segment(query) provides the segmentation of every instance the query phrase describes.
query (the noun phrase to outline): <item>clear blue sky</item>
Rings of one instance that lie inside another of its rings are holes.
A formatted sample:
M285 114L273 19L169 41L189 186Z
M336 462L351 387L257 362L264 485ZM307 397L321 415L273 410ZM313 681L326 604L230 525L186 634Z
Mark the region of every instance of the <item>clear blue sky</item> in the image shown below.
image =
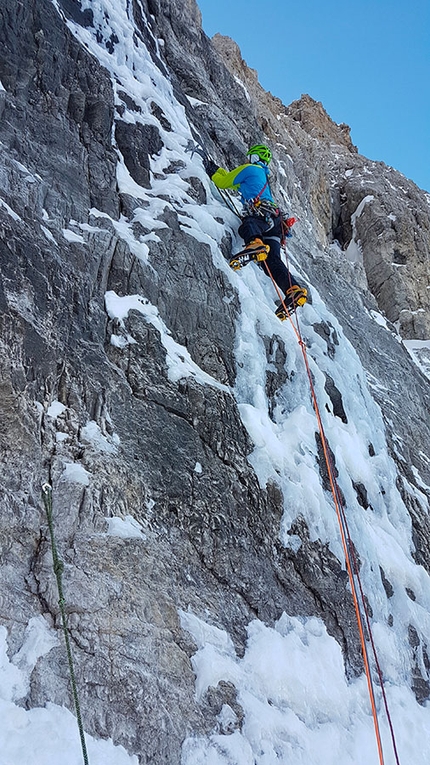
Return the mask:
M306 93L321 103L336 123L346 122L351 128L351 136L360 153L373 160L380 160L400 171L422 188L430 190L430 0L362 0L356 3L345 0L297 0L293 3L282 0L197 0L203 16L203 29L209 37L218 32L231 37L237 42L248 65L258 71L260 84L287 104Z

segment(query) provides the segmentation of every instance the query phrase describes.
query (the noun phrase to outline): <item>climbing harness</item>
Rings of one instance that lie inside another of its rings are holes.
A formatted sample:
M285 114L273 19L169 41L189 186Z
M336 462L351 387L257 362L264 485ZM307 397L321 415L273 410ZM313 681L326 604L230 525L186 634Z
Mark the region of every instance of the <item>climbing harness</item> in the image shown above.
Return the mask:
M84 764L89 765L88 757L78 695L75 675L65 608L65 602L62 583L62 574L65 566L58 556L55 540L53 522L52 491L52 486L48 483L42 484L42 492L44 504L47 516L51 545L54 572L56 576L59 599L58 601L60 610L70 674L72 690L81 744Z
M384 765L384 757L373 682L365 636L363 618L360 608L360 601L364 615L364 619L368 634L380 686L384 706L388 722L396 765L400 765L394 731L384 686L384 682L371 627L368 607L362 585L358 564L349 530L340 489L338 485L327 439L324 429L316 395L312 374L309 364L306 347L300 331L299 320L296 313L296 325L293 321L284 299L266 261L262 261L279 297L296 335L303 357L309 381L312 403L316 417L334 504L339 525L342 544L354 604L368 688L380 765Z
M256 198L246 201L243 206L243 212L241 217L245 217L251 215L264 218L268 223L279 216L280 211L276 204L268 200L256 197Z
M268 222L272 222L273 226L273 218L279 217L280 211L276 204L268 199L261 199L262 195L268 186L270 192L269 178L268 178L259 192L254 198L243 201L243 207L242 218L251 215L264 218Z

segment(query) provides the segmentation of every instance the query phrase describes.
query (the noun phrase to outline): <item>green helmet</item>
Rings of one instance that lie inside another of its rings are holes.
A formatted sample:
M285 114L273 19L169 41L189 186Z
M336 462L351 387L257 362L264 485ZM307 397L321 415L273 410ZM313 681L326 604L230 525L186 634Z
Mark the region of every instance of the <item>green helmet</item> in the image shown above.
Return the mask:
M247 153L248 157L255 155L259 157L259 159L267 164L269 164L272 158L272 152L267 146L263 145L255 145L250 147Z

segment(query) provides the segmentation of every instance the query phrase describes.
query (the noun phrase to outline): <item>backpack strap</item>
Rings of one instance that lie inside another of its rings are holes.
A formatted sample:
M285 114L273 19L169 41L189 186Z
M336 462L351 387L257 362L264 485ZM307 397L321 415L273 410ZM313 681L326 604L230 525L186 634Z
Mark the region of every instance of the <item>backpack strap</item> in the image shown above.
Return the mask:
M254 199L254 202L257 202L260 198L263 193L267 187L269 182L267 178L266 182L263 187Z

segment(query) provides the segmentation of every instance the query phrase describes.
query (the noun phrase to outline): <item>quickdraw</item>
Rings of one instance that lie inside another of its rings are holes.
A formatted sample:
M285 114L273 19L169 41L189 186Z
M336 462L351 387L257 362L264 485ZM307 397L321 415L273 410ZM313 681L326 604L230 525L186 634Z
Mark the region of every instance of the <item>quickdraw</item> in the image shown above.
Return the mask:
M268 200L262 200L256 197L257 198L245 201L243 208L243 217L250 215L252 215L265 218L268 222L272 218L276 218L280 213L279 208L273 203Z

